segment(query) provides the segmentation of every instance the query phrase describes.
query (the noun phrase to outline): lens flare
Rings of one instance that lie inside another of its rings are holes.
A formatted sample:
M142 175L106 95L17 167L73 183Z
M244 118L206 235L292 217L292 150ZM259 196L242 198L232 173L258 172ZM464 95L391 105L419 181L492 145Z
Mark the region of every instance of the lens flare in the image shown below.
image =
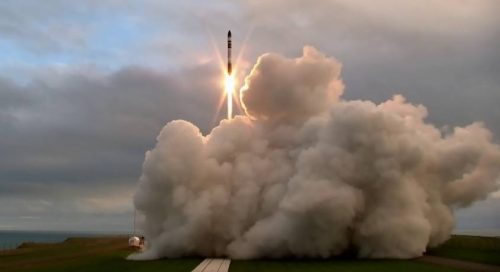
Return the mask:
M227 118L232 120L233 112L233 106L235 106L236 114L244 112L240 99L240 91L238 91L238 85L241 81L244 70L239 69L246 49L246 45L250 37L250 33L248 33L237 55L236 61L232 62L230 74L226 61L224 61L211 32L209 30L209 35L213 50L217 58L222 76L222 80L220 80L220 90L225 90L219 93L220 95L217 107L211 124L215 124L224 104L225 99L227 102Z
M235 86L235 80L233 75L226 74L225 77L225 88L227 104L227 119L232 119L233 105L233 97Z

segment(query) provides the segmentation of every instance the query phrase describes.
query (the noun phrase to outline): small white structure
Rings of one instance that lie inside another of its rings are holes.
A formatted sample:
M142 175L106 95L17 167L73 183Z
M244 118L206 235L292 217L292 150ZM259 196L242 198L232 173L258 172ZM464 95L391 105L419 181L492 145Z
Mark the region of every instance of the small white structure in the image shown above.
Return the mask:
M128 243L129 247L134 249L138 249L142 250L145 246L145 240L144 236L136 236L136 211L134 208L133 225L133 233L131 237L129 238Z
M141 240L140 238L136 236L131 236L133 237L130 237L128 241L129 247L134 248L141 248L142 246Z

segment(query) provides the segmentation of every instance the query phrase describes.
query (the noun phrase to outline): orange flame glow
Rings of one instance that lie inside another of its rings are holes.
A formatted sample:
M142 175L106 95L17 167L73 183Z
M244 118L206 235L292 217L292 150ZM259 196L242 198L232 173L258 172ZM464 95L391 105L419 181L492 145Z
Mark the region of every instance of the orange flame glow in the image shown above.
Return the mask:
M214 118L211 123L215 123L216 119L220 112L225 100L227 100L227 118L232 120L233 114L233 107L235 104L237 111L242 112L243 110L241 105L239 92L236 91L238 84L238 79L240 76L239 65L242 60L246 47L246 44L249 38L250 34L247 35L244 42L241 47L237 55L236 61L233 64L233 69L231 74L228 74L226 67L226 61L222 57L215 41L211 32L208 30L214 53L217 58L220 69L223 74L223 80L221 80L221 86L224 90L220 96L219 101Z
M233 96L235 88L235 80L233 75L226 74L225 77L225 90L227 101L227 119L232 119L233 105Z

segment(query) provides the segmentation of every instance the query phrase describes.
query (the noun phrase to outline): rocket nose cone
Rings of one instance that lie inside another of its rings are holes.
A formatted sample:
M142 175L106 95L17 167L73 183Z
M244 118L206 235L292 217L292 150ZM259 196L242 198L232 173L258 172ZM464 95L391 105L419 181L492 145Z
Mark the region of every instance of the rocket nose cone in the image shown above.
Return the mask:
M228 37L231 37L231 31L229 29L228 33Z

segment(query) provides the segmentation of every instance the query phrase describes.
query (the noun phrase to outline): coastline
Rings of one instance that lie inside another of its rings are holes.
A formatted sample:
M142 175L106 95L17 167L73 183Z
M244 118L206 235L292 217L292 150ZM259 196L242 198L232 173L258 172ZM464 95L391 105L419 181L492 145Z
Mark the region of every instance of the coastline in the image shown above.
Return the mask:
M18 230L0 230L0 250L9 250L17 248L21 245L25 243L61 243L69 238L73 238L100 237L106 237L123 236L128 234L124 232L107 232L87 231L83 232L79 231L40 231Z

